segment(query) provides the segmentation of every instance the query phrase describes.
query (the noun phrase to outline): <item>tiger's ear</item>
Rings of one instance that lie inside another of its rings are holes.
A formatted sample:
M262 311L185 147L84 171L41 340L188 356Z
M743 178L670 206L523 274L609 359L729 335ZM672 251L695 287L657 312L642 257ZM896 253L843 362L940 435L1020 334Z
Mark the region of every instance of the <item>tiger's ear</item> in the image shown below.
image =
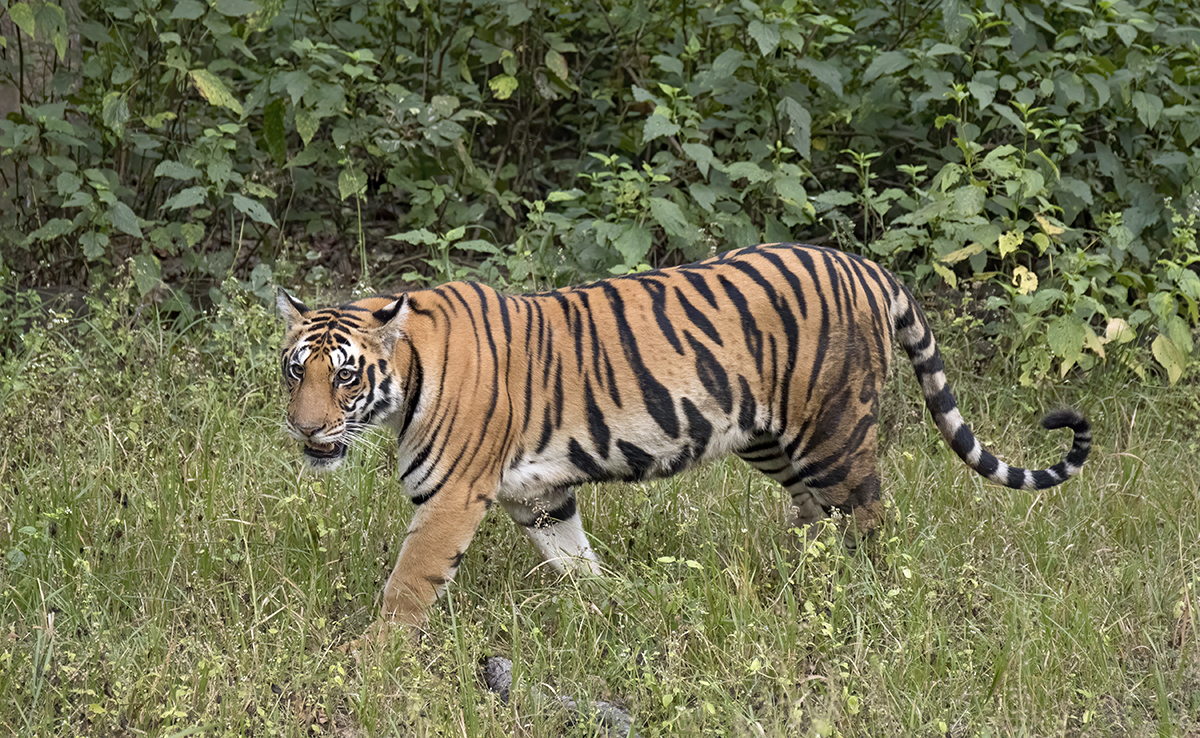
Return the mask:
M290 295L281 287L277 290L277 304L280 315L284 320L287 329L290 329L296 322L300 321L309 310L304 304Z
M373 316L381 325L374 332L384 351L389 354L393 351L395 344L404 333L403 327L409 306L407 296L401 293L398 298L379 309L373 312Z

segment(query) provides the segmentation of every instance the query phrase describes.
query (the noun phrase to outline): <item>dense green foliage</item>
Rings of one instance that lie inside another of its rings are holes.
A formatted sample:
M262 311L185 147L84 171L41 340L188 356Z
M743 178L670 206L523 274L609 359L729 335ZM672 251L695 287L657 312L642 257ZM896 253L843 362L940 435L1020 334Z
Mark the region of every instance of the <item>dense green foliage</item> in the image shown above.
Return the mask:
M342 650L370 624L413 508L398 485L393 440L381 432L356 446L344 469L329 477L303 473L300 450L282 433L275 349L280 326L255 298L230 281L221 290L221 305L187 331L166 330L132 300L94 300L87 316L63 316L26 331L22 349L0 359L0 692L0 734L19 736L520 736L556 738L604 735L546 710L542 693L615 701L629 708L640 736L1193 736L1200 727L1200 487L1197 480L1196 393L1190 389L1139 391L1094 379L1062 394L1041 388L1012 392L1013 365L996 362L986 380L973 376L970 341L943 325L950 375L979 437L1012 460L1038 464L1059 458L1067 435L1035 432L1037 412L1064 402L1088 410L1097 430L1093 456L1079 478L1038 493L997 488L969 472L926 421L912 372L897 372L881 409L886 446L881 463L888 518L875 539L848 558L831 530L807 546L782 529L784 494L771 480L732 459L665 482L589 486L580 493L580 513L611 575L596 583L558 581L502 511L488 517L420 645L398 639L360 663ZM507 705L483 688L477 665L493 654L512 657L518 685Z
M1198 307L1194 146L1200 136L1200 8L1183 0L1100 3L800 1L762 3L595 1L423 2L85 0L78 21L49 1L10 2L10 18L59 62L43 96L29 92L30 36L8 34L0 74L22 86L22 109L0 122L2 266L18 284L103 284L128 258L139 290L162 302L160 279L181 290L165 304L186 312L207 286L260 265L257 282L301 276L316 285L348 272L377 283L470 276L525 287L567 283L601 274L690 259L764 239L828 242L878 258L913 281L966 289L984 299L988 314L1015 317L988 327L1023 359L1022 380L1031 383L1111 355L1141 375L1157 364L1177 381L1191 354Z

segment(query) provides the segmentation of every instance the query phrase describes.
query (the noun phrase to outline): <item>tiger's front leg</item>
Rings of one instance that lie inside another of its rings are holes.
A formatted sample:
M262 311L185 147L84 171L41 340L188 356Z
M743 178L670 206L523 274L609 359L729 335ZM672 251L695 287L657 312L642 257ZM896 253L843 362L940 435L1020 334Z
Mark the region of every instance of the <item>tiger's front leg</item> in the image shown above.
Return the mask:
M381 633L391 624L402 625L413 632L425 622L428 609L437 599L454 576L469 544L492 501L491 494L482 494L469 487L457 491L447 485L431 499L418 506L400 550L396 564L385 586L380 617Z
M575 572L601 576L598 559L586 535L577 508L574 487L562 487L547 491L531 499L499 498L505 509L535 545L544 560L560 573Z

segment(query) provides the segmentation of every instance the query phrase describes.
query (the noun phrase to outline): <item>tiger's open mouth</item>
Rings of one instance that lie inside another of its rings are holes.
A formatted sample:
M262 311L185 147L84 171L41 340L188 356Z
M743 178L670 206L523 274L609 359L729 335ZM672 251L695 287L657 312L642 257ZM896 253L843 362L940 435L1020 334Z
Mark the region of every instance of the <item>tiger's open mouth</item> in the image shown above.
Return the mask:
M345 444L335 442L327 444L317 443L305 444L304 449L304 453L313 460L324 462L341 459L346 455L347 447Z

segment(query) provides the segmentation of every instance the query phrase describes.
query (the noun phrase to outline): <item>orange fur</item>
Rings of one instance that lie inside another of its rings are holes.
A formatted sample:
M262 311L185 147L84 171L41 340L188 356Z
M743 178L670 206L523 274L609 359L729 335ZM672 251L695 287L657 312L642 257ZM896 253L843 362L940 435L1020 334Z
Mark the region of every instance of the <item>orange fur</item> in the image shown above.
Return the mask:
M642 273L548 293L508 297L480 284L457 282L431 289L358 301L338 308L310 310L281 291L279 305L288 326L282 366L291 395L287 425L318 469L337 466L355 435L371 424L388 425L398 436L400 475L418 506L384 594L382 620L416 627L453 574L486 510L498 499L554 566L599 571L575 509L574 489L583 482L668 477L706 459L734 452L780 483L792 497L791 525L804 526L838 509L852 517L849 544L876 527L881 501L875 446L879 401L895 338L906 349L935 422L955 452L982 475L1011 487L1040 488L1060 483L1079 470L1091 446L1088 422L1072 410L1052 414L1043 424L1075 431L1069 456L1051 469L1032 471L1007 466L981 447L963 421L947 385L935 342L911 293L886 270L862 258L818 247L785 244L753 247L688 266Z

